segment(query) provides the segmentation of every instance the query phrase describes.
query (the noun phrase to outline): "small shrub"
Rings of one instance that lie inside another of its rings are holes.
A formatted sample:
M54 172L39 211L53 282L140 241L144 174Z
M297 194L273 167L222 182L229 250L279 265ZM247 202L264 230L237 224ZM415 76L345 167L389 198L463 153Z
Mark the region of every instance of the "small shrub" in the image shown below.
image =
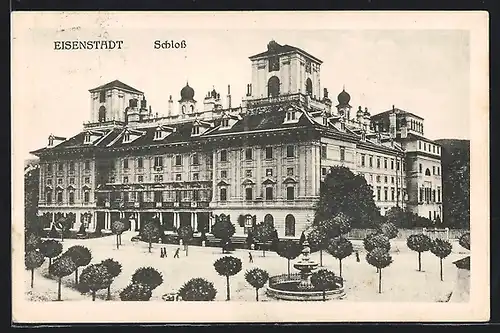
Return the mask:
M25 268L31 271L31 288L33 288L34 280L34 270L42 265L44 261L44 255L39 252L35 250L31 250L25 254Z
M52 264L52 259L60 255L62 252L63 247L61 243L55 240L49 239L44 241L40 244L40 251L44 256L49 258L49 271Z
M118 262L110 258L109 259L103 260L101 263L107 270L110 275L114 278L118 276L122 271L122 265ZM111 298L111 288L110 290L111 283L108 287L107 294L107 299L110 300Z
M163 283L163 279L162 274L152 267L141 267L143 268L138 268L135 272L132 277L132 284L139 284L148 285L152 291L157 287Z
M255 268L250 270L245 273L245 278L248 283L253 287L256 289L256 301L259 301L258 292L259 289L263 287L268 280L269 279L269 275L266 271L259 268Z
M241 271L242 267L242 263L240 259L232 256L227 256L220 258L214 262L214 267L217 273L222 276L226 277L227 296L227 300L230 300L230 288L229 277L234 275Z
M326 301L326 290L331 290L337 288L337 283L339 280L332 271L326 269L322 269L315 272L311 275L311 284L316 288L322 290L323 294L323 301Z
M122 290L119 295L121 301L149 301L152 295L152 291L150 286L144 284L136 283L132 283Z
M470 232L465 232L459 239L459 245L460 245L464 248L468 250L470 250Z
M179 294L184 301L212 301L215 299L217 292L212 282L210 282L202 278L193 278L185 283L179 290Z
M90 262L92 258L92 255L90 250L86 247L80 245L76 245L69 248L68 249L64 254L70 256L76 266L75 273L75 285L78 285L78 267L80 267L87 266Z
M97 291L103 289L108 288L112 282L113 278L104 265L98 264L94 264L84 268L81 274L80 280L82 285L86 285L88 289L92 292L92 300L95 301Z

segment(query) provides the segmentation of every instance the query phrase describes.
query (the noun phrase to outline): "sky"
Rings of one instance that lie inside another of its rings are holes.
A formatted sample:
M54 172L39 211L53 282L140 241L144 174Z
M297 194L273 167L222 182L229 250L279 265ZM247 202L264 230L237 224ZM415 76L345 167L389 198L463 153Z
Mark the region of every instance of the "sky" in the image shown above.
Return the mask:
M145 23L143 28L98 28L47 26L25 30L17 36L18 50L22 49L13 60L16 64L13 112L21 116L23 136L22 143L17 149L26 158L33 158L28 152L46 146L48 134L70 137L82 130L84 122L90 119L90 89L117 79L144 92L154 113L166 114L169 94L176 102L186 81L195 91L195 98L201 104L206 93L214 87L220 93L225 105L227 85L231 84L232 106L239 105L246 91L246 85L251 82L251 64L249 56L265 51L269 40L298 47L323 61L321 68L321 89L327 88L334 103L338 94L344 88L351 96L351 104L355 110L359 106L368 107L372 115L390 109L392 105L425 118L424 135L431 139L451 138L469 139L470 57L470 43L468 30L388 30L330 29L326 30L220 29L149 29ZM55 51L54 40L94 39L124 40L123 50ZM155 50L153 46L155 40L186 40L186 49Z

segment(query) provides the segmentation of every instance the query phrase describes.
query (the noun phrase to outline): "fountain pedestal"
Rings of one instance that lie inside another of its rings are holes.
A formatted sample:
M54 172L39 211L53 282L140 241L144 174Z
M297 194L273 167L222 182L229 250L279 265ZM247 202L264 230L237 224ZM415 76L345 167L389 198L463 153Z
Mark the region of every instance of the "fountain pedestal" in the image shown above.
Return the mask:
M311 260L309 256L310 254L310 249L308 245L307 241L303 244L304 246L302 253L302 257L300 261L294 264L294 268L300 271L301 279L298 285L298 289L303 290L309 290L314 288L311 282L311 278L312 272L319 264Z

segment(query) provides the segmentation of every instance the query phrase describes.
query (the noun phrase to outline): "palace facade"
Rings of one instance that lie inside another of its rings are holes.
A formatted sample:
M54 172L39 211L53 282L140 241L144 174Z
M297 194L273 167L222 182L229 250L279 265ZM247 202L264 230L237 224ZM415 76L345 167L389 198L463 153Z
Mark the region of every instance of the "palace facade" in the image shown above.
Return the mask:
M157 216L167 231L189 223L197 231L209 231L215 214L229 214L238 235L246 234L254 221L273 221L280 238L297 238L314 216L314 206L319 197L320 185L332 165L344 165L356 173L362 173L373 188L375 202L383 214L392 207L397 206L433 220L442 217L441 149L438 144L424 137L424 118L395 107L372 116L365 106L352 109L350 95L344 90L339 94L335 103L330 99L327 89L321 89L320 72L322 61L299 48L270 41L266 51L251 57L252 82L248 84L245 98L238 107L232 106L229 85L224 105L219 92L214 89L196 101L194 89L186 83L176 103L170 95L165 116L154 115L144 93L117 80L89 90L91 105L90 119L81 132L68 139L50 134L47 146L31 153L40 158L40 176L39 211L47 229L61 216L70 217L76 230L82 222L91 230L110 230L111 222L119 218L128 219L131 230L139 230L145 221Z

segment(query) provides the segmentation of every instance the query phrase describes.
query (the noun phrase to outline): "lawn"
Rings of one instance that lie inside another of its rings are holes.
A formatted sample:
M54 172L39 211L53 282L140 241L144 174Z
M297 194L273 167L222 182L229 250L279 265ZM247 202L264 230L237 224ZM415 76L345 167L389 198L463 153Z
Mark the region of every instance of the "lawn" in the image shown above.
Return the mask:
M393 263L382 271L382 293L378 294L378 276L375 267L369 265L365 259L366 252L362 248L361 241L353 241L355 249L359 249L360 263L353 255L343 260L343 276L345 280L346 295L345 300L369 302L374 301L435 302L443 298L453 290L457 275L457 269L452 262L465 256L465 250L460 247L457 242L453 242L453 252L443 262L444 281L440 281L439 272L439 259L429 252L422 254L422 272L417 272L417 253L409 250L403 241L393 240L391 252ZM132 275L137 268L147 266L154 267L162 273L164 282L153 291L152 301L162 301L162 294L176 291L185 282L194 277L202 277L212 282L217 290L216 301L225 301L225 278L218 275L213 267L213 261L223 256L220 248L190 246L187 257L181 247L180 258L173 258L174 251L179 246L168 244L153 244L152 254L148 252L148 244L141 242L130 242L133 233L128 232L122 236L122 245L118 251L115 244L116 238L112 236L85 240L69 239L63 241L64 250L73 245L84 245L92 251L93 258L91 263L97 263L104 259L112 258L122 263L123 271L114 281L111 288L112 300L119 301L119 292L129 284ZM237 250L229 254L241 259L243 263L243 270L231 278L231 300L244 301L255 301L255 290L245 281L244 273L247 269L258 267L267 270L271 276L287 272L287 260L272 252L267 252L263 258L262 251L252 251L254 262L249 264L248 250ZM35 301L48 301L57 299L57 282L48 276L48 259L42 267L35 271L35 281L33 291L29 286L30 272L26 271L25 277L26 295L28 299ZM92 300L88 294L82 295L74 289L74 274L63 278L62 300ZM323 266L338 274L339 270L338 260L323 252ZM96 301L105 301L106 289L98 292ZM168 258L160 258L160 249L163 245L167 248ZM266 297L264 287L260 292L260 301L275 301ZM319 262L319 253L312 253L311 258Z

